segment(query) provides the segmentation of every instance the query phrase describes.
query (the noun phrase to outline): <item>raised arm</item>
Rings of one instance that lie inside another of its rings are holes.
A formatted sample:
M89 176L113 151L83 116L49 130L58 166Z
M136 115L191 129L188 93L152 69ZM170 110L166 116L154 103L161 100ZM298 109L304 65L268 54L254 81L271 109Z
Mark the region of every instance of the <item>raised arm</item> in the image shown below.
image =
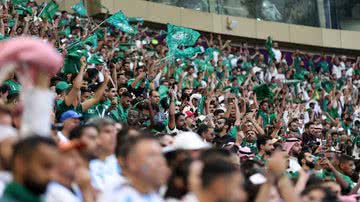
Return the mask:
M75 78L72 83L73 85L69 93L65 96L64 101L67 106L73 105L77 98L80 91L80 90L83 80L84 73L86 65L86 58L84 57L83 56L80 60L81 65L80 70L78 74Z
M100 100L103 95L108 83L110 79L110 76L108 71L106 71L104 77L104 81L100 86L95 93L94 97L91 98L87 100L82 103L82 110L85 111L100 101Z
M169 95L170 95L170 99L169 114L169 120L168 127L171 131L172 130L176 127L175 118L175 99L174 95L175 97L173 90L170 90Z

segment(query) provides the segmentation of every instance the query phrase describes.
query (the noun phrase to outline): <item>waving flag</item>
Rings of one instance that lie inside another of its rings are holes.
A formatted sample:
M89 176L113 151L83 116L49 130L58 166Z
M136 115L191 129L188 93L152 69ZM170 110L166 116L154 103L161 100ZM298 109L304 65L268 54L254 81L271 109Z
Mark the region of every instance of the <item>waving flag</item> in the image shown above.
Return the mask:
M52 1L50 1L41 12L39 15L39 17L47 19L53 19L53 18L58 10L59 6L56 2Z
M80 2L72 6L71 9L75 11L74 12L80 15L81 16L87 16L87 11L82 1L80 1Z
M196 42L199 37L200 37L200 33L196 31L189 28L182 27L170 24L168 24L168 28L167 37L166 39L169 46L170 47L177 46L175 47L182 46L193 46Z
M106 19L106 23L107 21L110 25L111 24L122 31L126 33L132 34L136 34L137 32L137 30L129 24L129 22L127 18L122 11L119 11L110 17Z
M275 54L272 49L272 38L269 36L267 39L265 46L268 52L269 56L269 63L273 63L271 62L275 61Z

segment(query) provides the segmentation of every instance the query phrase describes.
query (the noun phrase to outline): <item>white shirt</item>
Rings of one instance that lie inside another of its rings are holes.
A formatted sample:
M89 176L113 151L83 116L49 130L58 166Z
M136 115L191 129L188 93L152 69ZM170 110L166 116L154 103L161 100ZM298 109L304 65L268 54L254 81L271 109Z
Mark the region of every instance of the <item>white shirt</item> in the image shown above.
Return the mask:
M301 170L301 167L299 163L298 164L298 159L295 157L290 156L289 159L289 168L287 169L288 173L289 171L293 172L297 172L297 171Z
M67 137L60 131L57 132L57 137L59 138L60 142L61 143L65 143L69 141Z
M146 194L139 193L136 189L131 186L126 179L119 177L114 181L113 182L113 187L107 186L105 191L101 194L97 201L98 202L164 202L164 200L156 193L155 192Z
M0 198L3 194L3 192L7 184L12 181L12 176L10 172L2 171L0 171Z
M104 190L104 186L108 180L112 179L112 178L117 176L120 175L121 170L116 158L115 155L109 155L104 161L97 159L90 161L89 168L90 173L92 180L92 184L95 188L100 190Z
M45 202L82 202L82 198L80 190L77 188L74 189L74 192L73 192L67 188L60 184L56 182L50 182L47 188L47 191L45 197Z
M278 49L272 48L273 53L274 51L276 62L280 62L282 57L282 54L280 50Z

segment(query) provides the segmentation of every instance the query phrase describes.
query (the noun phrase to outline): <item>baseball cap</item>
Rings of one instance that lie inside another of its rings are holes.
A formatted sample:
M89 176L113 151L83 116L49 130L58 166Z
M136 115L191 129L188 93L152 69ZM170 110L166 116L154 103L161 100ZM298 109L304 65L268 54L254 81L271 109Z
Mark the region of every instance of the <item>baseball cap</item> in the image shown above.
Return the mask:
M185 113L186 117L193 117L195 114L191 111L186 111Z
M60 91L67 90L70 86L67 82L63 81L61 81L57 83L55 87L57 90L62 90Z
M203 141L198 134L197 134L193 132L183 132L174 137L175 138L173 144L163 148L163 152L165 153L177 150L197 150L211 148L211 144Z
M72 110L69 110L65 112L61 115L60 120L60 122L63 122L68 119L73 118L78 119L82 117L80 114Z

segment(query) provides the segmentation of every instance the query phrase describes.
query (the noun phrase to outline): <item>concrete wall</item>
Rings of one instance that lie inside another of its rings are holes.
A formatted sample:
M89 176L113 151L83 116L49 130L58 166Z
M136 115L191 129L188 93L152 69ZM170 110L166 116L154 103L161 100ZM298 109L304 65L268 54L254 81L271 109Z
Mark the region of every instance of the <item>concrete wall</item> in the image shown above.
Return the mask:
M224 16L211 13L207 13L160 4L141 0L100 0L103 5L110 9L111 14L121 9L127 16L134 17L142 17L147 21L159 23L171 23L182 26L188 27L202 31L259 39L265 39L270 35L277 41L299 44L323 47L360 50L360 32L339 30L335 30L280 23L264 21L259 21L252 19L230 16ZM86 0L88 7L93 15L94 14L107 11L95 7L93 0ZM60 4L61 9L69 10L71 6L79 0L63 0ZM227 29L227 20L236 22L237 26L232 30Z

